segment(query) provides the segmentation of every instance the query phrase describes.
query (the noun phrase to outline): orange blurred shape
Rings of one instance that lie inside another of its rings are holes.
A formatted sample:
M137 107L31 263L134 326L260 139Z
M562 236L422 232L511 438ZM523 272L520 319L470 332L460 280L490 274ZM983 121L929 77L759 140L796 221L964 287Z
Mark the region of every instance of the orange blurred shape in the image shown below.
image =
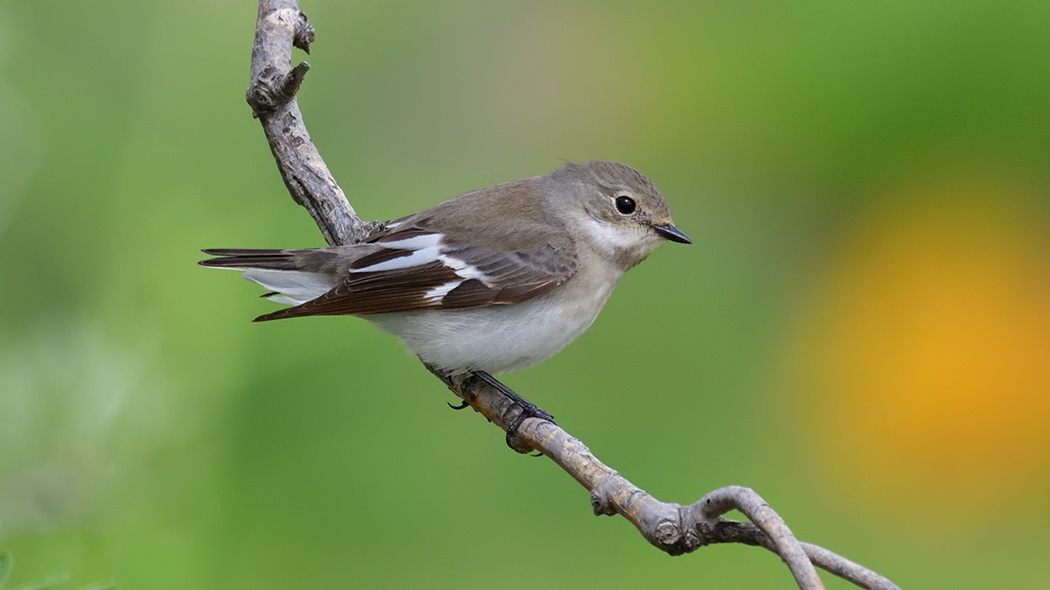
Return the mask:
M807 304L804 334L795 355L799 390L792 403L804 405L806 430L829 486L842 490L871 510L907 507L943 523L969 521L984 508L989 515L999 505L1038 497L1043 504L1050 482L1050 237L1044 211L1035 205L1032 195L1004 183L961 181L931 189L906 191L883 203L887 210L867 220L850 235L815 298Z

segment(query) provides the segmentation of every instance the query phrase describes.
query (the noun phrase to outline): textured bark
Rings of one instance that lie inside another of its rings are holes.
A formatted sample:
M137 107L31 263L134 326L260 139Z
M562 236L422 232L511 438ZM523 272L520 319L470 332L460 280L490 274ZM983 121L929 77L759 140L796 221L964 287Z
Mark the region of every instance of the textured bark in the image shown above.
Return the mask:
M598 460L585 445L556 424L537 418L526 418L508 441L519 453L537 451L550 458L590 492L595 515L621 515L635 525L644 538L660 550L677 556L714 543L736 543L763 547L781 556L802 590L823 589L814 565L866 589L879 590L899 589L891 581L828 550L797 540L781 517L749 487L729 486L714 491L687 506L659 501ZM315 33L295 0L260 0L251 68L252 80L246 96L255 116L261 121L278 167L293 199L309 211L330 246L357 243L384 226L379 222L360 221L313 145L302 119L295 96L309 67L305 62L291 68L293 46L308 52ZM524 409L517 403L478 377L447 378L437 375L453 392L499 428L507 431ZM752 522L740 522L723 518L731 509L744 513Z
M309 66L305 61L294 68L290 65L293 46L308 52L314 37L314 30L298 7L297 0L260 1L251 65L251 83L246 94L247 101L261 123L283 179L293 199L309 211L329 245L345 245L360 241L383 226L378 222L364 222L358 218L338 184L333 178L309 136L295 97Z

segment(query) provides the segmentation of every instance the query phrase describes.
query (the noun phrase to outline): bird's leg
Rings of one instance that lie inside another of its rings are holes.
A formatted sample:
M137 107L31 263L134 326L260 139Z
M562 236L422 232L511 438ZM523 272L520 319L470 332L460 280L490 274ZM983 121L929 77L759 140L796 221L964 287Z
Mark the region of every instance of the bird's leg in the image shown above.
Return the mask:
M501 392L521 408L521 411L506 431L507 443L510 448L519 452L524 445L517 441L517 431L526 418L537 418L555 424L554 416L525 399L485 371L474 371L473 374Z
M423 363L426 368L433 374L443 381L450 390L454 392L456 391L453 387L451 378L447 375L426 363ZM454 410L461 410L470 406L470 402L464 399L459 405L454 405L448 401L447 403L450 408Z

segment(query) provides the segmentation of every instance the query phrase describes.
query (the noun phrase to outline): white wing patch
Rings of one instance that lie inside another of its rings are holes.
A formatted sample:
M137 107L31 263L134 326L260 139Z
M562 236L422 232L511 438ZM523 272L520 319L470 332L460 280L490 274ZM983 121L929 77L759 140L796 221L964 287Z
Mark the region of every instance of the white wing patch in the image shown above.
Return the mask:
M443 253L443 235L434 233L416 236L400 240L376 243L381 247L399 250L412 250L411 255L395 258L360 268L351 268L350 273L378 272L405 269L428 264L437 261L456 272L462 279L476 279L486 283L490 278L472 265L457 258ZM449 283L432 289L425 297L432 298L431 293L440 293L440 295L433 295L433 299L439 299L458 284Z
M412 251L410 255L392 259L367 266L350 269L350 273L377 272L402 269L425 265L440 259L441 243L444 237L442 234L425 234L400 240L377 243L381 247L390 249Z
M415 250L436 247L442 243L444 237L443 234L435 233L433 234L424 234L400 240L385 242L379 242L378 245L389 248L407 250Z
M433 246L415 250L409 255L396 258L375 264L350 270L351 273L376 272L409 268L424 265L440 259L440 246Z
M446 266L454 270L456 274L466 279L476 279L487 284L490 278L474 266L456 258L447 255L439 254L438 259Z
M452 290L459 286L464 281L452 281L431 289L426 292L423 299L430 302L438 302L442 299Z

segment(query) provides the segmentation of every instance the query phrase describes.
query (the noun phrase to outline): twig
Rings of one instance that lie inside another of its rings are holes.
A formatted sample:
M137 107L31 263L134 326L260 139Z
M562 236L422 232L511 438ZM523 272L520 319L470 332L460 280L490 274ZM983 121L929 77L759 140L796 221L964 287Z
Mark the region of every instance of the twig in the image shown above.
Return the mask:
M245 96L255 115L261 122L272 152L285 183L293 199L309 211L329 245L345 245L360 241L383 225L377 222L363 222L356 214L320 156L307 131L295 97L309 66L305 61L294 68L290 66L293 45L307 51L315 35L305 16L299 9L297 0L262 0L259 4L258 18L251 63L251 83Z
M900 590L891 581L826 549L797 541L786 524L755 491L735 485L715 490L689 506L660 502L597 459L584 444L553 423L531 417L522 422L514 439L520 452L538 451L550 458L590 492L595 515L621 515L636 526L646 540L671 555L684 554L713 543L737 543L764 547L778 554L786 562L801 590L824 589L813 565L870 590ZM307 133L295 96L309 67L305 62L292 69L290 62L293 45L308 52L315 33L295 0L260 0L256 34L252 55L252 80L246 96L255 116L260 118L278 167L293 198L310 212L330 246L357 243L384 226L379 222L362 222L332 177ZM515 402L481 379L471 376L450 379L437 375L452 391L505 432L523 410ZM735 508L746 515L752 523L728 520L722 516Z

